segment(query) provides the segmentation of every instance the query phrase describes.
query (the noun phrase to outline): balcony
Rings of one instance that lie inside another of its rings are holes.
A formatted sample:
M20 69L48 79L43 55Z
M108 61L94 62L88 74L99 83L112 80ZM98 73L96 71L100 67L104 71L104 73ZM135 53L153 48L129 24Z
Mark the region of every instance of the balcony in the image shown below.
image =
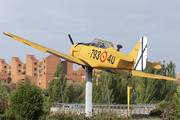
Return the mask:
M22 69L22 72L26 72L26 69Z
M38 73L38 76L41 76L42 74L43 73Z
M42 70L42 65L39 65L38 68L38 70Z

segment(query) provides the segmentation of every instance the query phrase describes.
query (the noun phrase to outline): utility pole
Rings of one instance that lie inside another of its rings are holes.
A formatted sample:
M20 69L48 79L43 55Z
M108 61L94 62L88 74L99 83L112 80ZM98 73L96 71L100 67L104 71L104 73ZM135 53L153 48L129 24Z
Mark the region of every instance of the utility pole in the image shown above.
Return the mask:
M108 96L109 108L109 112L110 110L110 101L108 88L107 77L107 75L105 71L106 83Z

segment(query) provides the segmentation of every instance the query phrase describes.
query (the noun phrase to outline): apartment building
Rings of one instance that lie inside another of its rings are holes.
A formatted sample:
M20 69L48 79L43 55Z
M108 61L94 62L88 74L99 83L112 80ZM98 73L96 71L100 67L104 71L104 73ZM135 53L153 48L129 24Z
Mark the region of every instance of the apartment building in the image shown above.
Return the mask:
M36 84L40 87L46 89L51 79L53 79L53 75L56 69L57 65L60 61L62 62L64 69L64 73L67 79L67 83L72 82L81 82L85 81L86 77L86 70L81 67L80 67L76 70L73 71L73 63L71 63L67 61L61 61L59 57L58 57L54 55L50 55L47 57L42 59L42 61L37 60L35 56L33 55L27 55L26 58L26 63L24 63L18 58L20 57L12 57L11 60L11 66L7 64L5 60L4 59L0 59L0 82L3 84L7 84L11 81L12 81L16 84L17 84L22 81L23 81L27 78L31 79L31 84ZM99 72L96 68L96 73Z
M27 55L26 58L26 64L25 64L22 62L21 61L18 57L12 57L11 60L11 75L12 81L16 84L17 84L21 81L25 80L26 77L30 79L31 79L31 84L36 84L37 82L37 64L38 60L35 60L37 59L33 56L35 55Z
M53 75L55 70L56 70L57 65L60 61L60 58L56 56L52 55L49 56L45 58L43 58L43 62L39 62L38 66L38 70L37 85L40 87L46 89L51 79L53 79Z
M9 77L9 66L4 59L0 59L0 83L3 84L8 84L11 80Z

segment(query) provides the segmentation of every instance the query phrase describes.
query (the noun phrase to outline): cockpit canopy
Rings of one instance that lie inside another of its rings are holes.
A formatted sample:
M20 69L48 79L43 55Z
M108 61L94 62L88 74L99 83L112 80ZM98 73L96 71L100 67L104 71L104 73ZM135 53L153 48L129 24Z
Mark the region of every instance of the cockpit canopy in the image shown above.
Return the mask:
M112 43L104 40L95 38L91 43L90 46L95 46L95 47L107 49L107 48L114 47Z

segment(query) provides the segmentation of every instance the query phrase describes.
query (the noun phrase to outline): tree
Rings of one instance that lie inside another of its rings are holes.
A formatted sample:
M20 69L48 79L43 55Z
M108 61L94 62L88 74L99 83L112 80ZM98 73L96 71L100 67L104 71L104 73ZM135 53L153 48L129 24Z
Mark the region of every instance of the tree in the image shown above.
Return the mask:
M83 90L83 85L80 83L76 82L74 83L69 83L67 86L67 92L68 90L67 94L69 98L69 103L79 103L83 102L83 101L85 97Z
M37 120L41 115L43 111L43 98L41 88L40 88L36 85L31 85L30 79L29 81L27 77L24 84L18 84L18 85L15 91L13 91L10 97L10 107L16 118L16 119L21 120L27 119L30 120Z
M14 83L10 82L10 83L6 85L7 84L0 84L0 114L5 112L6 109L9 109L9 107L8 103L10 95L13 90L15 90L16 86Z
M167 99L171 97L176 91L177 86L176 83L174 81L162 80L153 79L149 78L138 78L137 82L138 84L136 88L137 98L138 103L157 103L165 99L166 97ZM147 67L146 68L144 71L145 72L153 74L164 75L175 78L174 77L176 76L175 71L175 65L171 60L166 66L165 64L165 60L162 65L162 69L158 70L153 68Z
M108 97L107 88L106 81L105 72L100 72L100 77L98 83L99 81L99 85L96 85L97 80L96 82L96 80L97 76L96 78L96 73L93 74L93 78L92 82L93 88L93 97L92 95L93 99L93 103L104 103L108 104ZM112 104L114 100L114 97L112 93L113 93L113 88L111 87L112 85L112 76L110 75L113 75L108 73L107 76L108 88L110 100L111 105Z
M47 88L49 96L48 103L49 101L49 106L51 106L52 102L55 102L62 103L62 97L60 84L60 80L58 79L54 79L50 80L50 82L48 86L48 90ZM63 64L60 61L57 65L56 70L54 73L54 77L58 77L59 79L59 75L60 73L61 82L63 97L64 102L67 103L69 102L69 97L68 99L67 92L68 92L66 87L67 85L66 78L64 72Z

